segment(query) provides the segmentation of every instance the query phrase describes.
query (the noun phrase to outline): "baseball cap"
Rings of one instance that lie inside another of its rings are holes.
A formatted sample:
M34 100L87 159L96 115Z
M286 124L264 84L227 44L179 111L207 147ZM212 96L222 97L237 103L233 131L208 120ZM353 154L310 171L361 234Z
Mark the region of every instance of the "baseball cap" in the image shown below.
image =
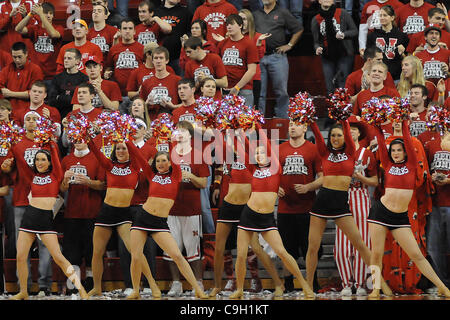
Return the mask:
M88 26L88 25L85 20L81 19L77 19L73 21L73 24L76 24L77 23L83 26L87 29L89 29Z
M85 63L86 66L89 62L93 62L97 64L102 64L102 61L98 56L94 55L93 56L89 56L88 60Z

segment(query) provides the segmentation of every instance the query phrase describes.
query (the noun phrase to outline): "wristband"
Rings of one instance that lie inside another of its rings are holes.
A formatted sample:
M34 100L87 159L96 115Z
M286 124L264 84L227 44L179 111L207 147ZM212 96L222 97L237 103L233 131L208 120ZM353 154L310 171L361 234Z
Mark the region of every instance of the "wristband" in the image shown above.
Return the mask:
M287 45L290 47L293 47L293 45L289 42Z
M31 10L27 15L28 16L32 16Z
M445 94L445 92L439 92L439 96L444 96Z
M238 91L240 91L240 89L236 84L233 88L237 90Z

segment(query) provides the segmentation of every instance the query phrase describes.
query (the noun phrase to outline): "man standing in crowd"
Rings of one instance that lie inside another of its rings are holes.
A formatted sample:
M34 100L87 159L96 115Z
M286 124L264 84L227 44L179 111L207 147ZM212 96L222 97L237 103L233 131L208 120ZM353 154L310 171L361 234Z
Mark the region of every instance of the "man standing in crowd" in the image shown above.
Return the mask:
M141 1L138 7L138 16L141 23L136 26L135 40L142 44L144 46L150 42L154 42L159 43L160 33L170 33L172 29L171 25L157 16L155 16L154 7L153 3L152 3L147 0L143 0L145 1Z
M426 86L419 84L413 84L410 89L409 102L411 107L410 122L410 128L409 126L411 136L417 137L424 132L427 131L427 106L426 104L428 93Z
M429 23L428 20L428 11L435 6L423 0L410 0L410 2L402 6L396 10L396 23L398 27L402 32L407 34L410 39L414 33L422 32Z
M93 27L89 28L87 39L91 42L97 45L101 50L103 54L103 61L106 61L107 56L111 47L119 42L120 32L116 27L106 24L106 20L109 16L109 12L106 7L99 3L94 3L92 10L92 17Z

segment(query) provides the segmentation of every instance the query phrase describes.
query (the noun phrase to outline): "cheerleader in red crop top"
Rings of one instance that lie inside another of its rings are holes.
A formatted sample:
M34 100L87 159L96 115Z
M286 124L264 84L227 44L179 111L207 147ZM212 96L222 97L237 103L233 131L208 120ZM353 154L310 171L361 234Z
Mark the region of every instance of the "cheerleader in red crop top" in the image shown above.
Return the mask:
M91 139L88 143L89 148L94 154L98 161L105 171L107 184L105 198L101 210L96 219L93 238L92 272L94 285L92 290L88 294L90 296L102 294L101 285L103 270L103 256L112 233L112 228L116 227L119 235L123 241L128 251L131 252L130 241L130 227L132 223L132 217L130 205L136 187L138 182L139 168L137 161L129 156L128 149L125 143L116 143L113 148L111 155L111 159L106 158L97 145ZM153 278L146 257L142 254L140 258L143 272L147 279L152 290L153 297L160 297L161 293Z
M29 197L29 204L24 214L19 231L17 243L17 270L19 281L20 290L18 294L12 297L13 300L23 300L28 298L27 286L28 272L28 265L27 260L31 246L34 242L37 234L40 237L55 262L62 270L68 278L72 280L75 286L79 290L80 296L86 300L88 296L79 279L73 267L70 263L63 255L60 249L56 232L53 226L53 210L59 191L59 187L63 178L63 174L59 158L57 143L51 142L50 145L51 152L43 149L36 152L32 168L26 168L30 172L23 176L30 179L31 189Z
M392 141L389 146L389 151L385 147L384 135L379 127L377 131L377 135L381 164L384 171L385 194L372 207L368 218L370 235L372 243L372 252L370 264L372 273L376 273L376 266L378 270L382 270L382 261L384 253L387 231L390 230L393 237L410 258L416 265L422 274L435 284L439 291L439 294L450 298L450 291L439 278L428 261L423 255L417 243L411 230L408 215L408 206L413 194L416 182L416 169L418 161L411 137L407 120L403 120L402 127L403 139L398 138ZM369 297L374 298L378 298L380 294L378 289L374 289Z
M353 246L359 253L365 264L370 265L370 250L364 242L358 229L349 207L348 200L349 196L348 192L354 171L356 150L354 142L351 134L348 119L332 125L328 133L328 144L326 145L318 126L314 121L310 126L315 136L318 152L322 159L323 177L323 183L316 197L311 213L308 250L306 260L306 267L307 281L311 287L318 262L318 253L322 239L323 233L327 223L327 219L334 219L336 225L347 237ZM387 295L392 295L392 292L382 279L382 283L383 292Z
M249 159L250 144L246 136L242 136L246 148L243 152L242 146L238 144L238 154L245 158L252 176L251 184L252 190L249 199L242 212L238 226L237 251L237 256L235 268L236 272L236 291L229 297L232 299L240 299L243 295L243 289L246 272L246 260L248 247L253 234L257 232L260 233L281 260L286 268L298 279L306 298L314 298L314 293L303 277L295 259L286 251L278 231L274 217L274 209L278 194L281 176L281 167L278 158L278 152L273 152L269 141L265 133L257 123L256 128L260 136L261 144L255 148L255 159ZM284 288L276 284L276 290L283 292Z
M191 284L195 291L196 297L204 299L208 298L199 285L189 264L182 254L175 240L171 234L167 222L167 218L177 196L182 177L181 166L171 163L169 153L164 151L157 152L151 166L147 162L133 143L129 141L126 144L132 158L136 159L138 164L142 170L149 183L148 197L146 201L136 214L131 230L130 240L131 248L131 275L134 291L128 297L128 299L139 299L139 295L141 274L141 267L140 260L143 253L143 249L149 232L162 250L172 258L187 281Z

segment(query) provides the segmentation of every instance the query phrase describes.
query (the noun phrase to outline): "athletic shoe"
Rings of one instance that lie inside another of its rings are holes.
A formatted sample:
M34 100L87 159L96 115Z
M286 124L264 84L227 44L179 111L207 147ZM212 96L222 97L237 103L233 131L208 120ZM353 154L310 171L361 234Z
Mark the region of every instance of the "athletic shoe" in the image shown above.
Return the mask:
M249 290L248 290L250 293L257 294L262 292L263 290L262 286L261 281L260 279L251 279L251 285Z
M236 281L235 279L231 279L229 280L228 280L225 286L224 291L230 291L232 292L236 290Z
M132 293L133 291L133 289L131 288L127 288L122 292L122 296L123 295L126 297Z
M180 281L173 281L170 289L168 293L166 294L170 297L180 296L183 293L182 284Z
M141 293L143 295L152 295L152 290L149 288L144 288Z
M352 291L351 287L347 287L349 286L345 287L340 293L340 296L352 296Z
M51 291L47 288L43 287L41 288L40 288L38 293L38 297L42 297L49 296L51 295Z
M359 296L367 296L367 292L364 288L360 287L358 287L356 291L356 295Z

